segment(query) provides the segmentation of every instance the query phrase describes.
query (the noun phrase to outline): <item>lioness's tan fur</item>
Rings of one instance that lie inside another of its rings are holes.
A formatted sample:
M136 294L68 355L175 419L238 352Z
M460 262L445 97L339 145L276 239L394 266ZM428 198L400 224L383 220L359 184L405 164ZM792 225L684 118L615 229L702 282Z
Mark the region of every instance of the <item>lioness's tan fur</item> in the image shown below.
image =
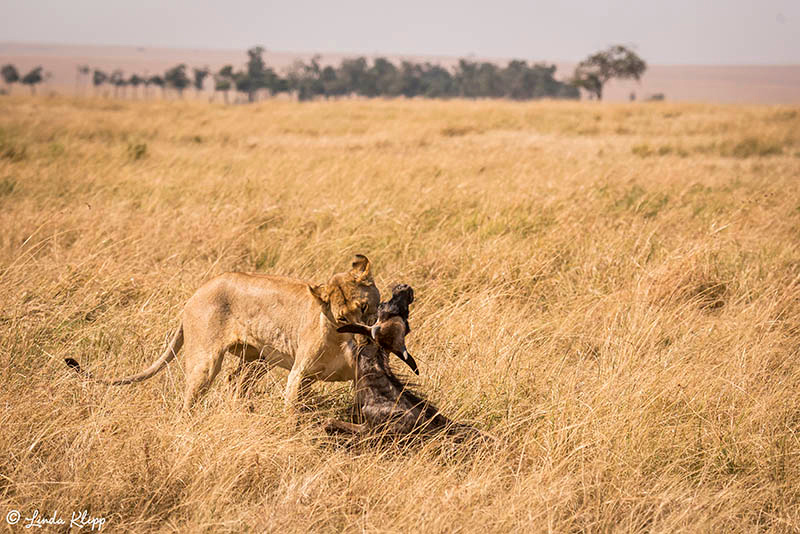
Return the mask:
M327 284L313 285L301 280L279 276L234 272L222 274L200 287L187 302L182 313L181 324L163 355L147 369L136 375L116 380L99 380L105 383L118 385L141 381L153 376L172 360L183 345L186 380L184 408L188 409L208 388L220 370L226 352L241 356L242 362L239 371L255 360L263 360L268 367L278 366L290 370L285 393L285 406L291 410L296 406L301 384L309 380L345 381L354 379L354 363L352 351L344 350L352 335L337 333L336 328L343 324L374 320L380 296L373 280L369 261L365 256L355 255L350 271L333 275ZM73 359L70 364L81 370Z

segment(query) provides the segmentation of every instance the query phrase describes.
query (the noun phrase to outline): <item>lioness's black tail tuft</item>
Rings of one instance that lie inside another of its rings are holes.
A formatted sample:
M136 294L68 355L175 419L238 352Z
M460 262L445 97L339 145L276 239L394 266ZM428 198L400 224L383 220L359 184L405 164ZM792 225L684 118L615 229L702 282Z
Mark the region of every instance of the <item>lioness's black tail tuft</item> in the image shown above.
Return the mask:
M87 373L82 369L79 363L75 359L71 358L65 358L66 365L82 376L87 377Z

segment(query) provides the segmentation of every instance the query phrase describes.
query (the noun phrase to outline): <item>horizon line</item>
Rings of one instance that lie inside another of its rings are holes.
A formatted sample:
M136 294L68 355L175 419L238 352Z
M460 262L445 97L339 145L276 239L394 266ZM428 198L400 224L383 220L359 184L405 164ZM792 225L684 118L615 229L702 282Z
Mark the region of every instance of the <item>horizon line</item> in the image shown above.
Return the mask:
M509 56L505 57L485 56L472 52L462 55L428 53L370 52L340 51L332 52L285 50L272 49L262 44L254 44L244 48L234 47L229 48L225 47L216 48L205 45L191 46L174 46L135 44L51 42L45 41L11 41L1 40L0 45L47 46L108 48L126 48L147 50L204 51L233 52L240 51L244 53L251 48L258 46L263 47L266 53L305 56L321 56L366 57L373 58L377 57L394 58L412 57L444 59L465 59L490 62L521 60L537 63L563 64L568 63L578 63L582 60L562 59L532 59L521 56ZM706 63L652 62L644 58L648 66L673 67L800 67L800 62L794 63L756 63L752 62L740 63L721 62L717 63Z

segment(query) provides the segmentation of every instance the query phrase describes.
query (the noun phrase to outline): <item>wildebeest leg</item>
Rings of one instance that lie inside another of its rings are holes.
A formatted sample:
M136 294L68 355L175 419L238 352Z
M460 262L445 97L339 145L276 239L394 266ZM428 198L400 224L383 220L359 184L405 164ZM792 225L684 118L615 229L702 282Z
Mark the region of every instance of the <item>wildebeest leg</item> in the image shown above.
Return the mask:
M357 435L365 433L367 431L367 427L366 423L359 424L349 423L332 418L329 418L326 422L325 427L325 431L329 433L339 432L355 434Z

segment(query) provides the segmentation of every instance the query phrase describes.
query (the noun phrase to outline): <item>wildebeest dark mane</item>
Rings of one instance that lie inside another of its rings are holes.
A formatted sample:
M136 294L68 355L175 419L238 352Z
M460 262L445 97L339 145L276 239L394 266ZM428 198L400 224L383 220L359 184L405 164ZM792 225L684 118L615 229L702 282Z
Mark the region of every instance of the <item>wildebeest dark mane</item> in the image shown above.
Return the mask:
M406 334L410 333L410 327L408 322L409 312L409 305L414 301L414 291L408 284L399 284L392 287L392 297L387 301L380 303L378 307L378 321L382 321L389 317L397 316L402 318L406 326Z
M435 428L439 428L453 424L452 422L440 413L437 407L428 400L423 397L415 390L417 384L406 380L396 375L391 367L389 355L386 351L378 350L376 362L387 380L400 391L402 399L408 402L412 405L421 407L424 412L424 418L428 419L428 423L420 426L420 428L428 427ZM357 349L357 350L366 349L366 345Z

